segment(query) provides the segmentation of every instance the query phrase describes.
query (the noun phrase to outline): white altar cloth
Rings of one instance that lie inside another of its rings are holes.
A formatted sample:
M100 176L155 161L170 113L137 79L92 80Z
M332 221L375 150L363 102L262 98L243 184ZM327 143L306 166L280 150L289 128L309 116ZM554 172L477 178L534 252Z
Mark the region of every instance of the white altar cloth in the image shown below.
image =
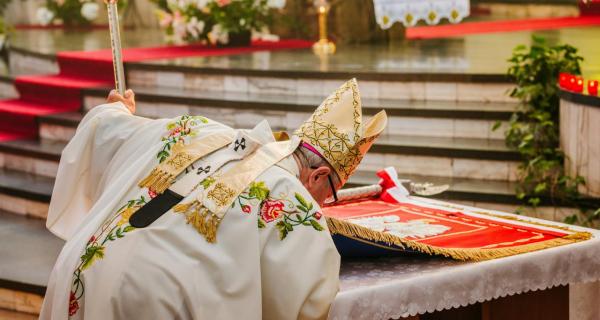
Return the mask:
M407 27L416 25L419 20L425 21L427 24L434 25L439 23L443 17L452 23L457 23L461 21L470 14L470 4L469 0L373 0L377 23L384 29L388 29L396 22L401 22Z
M463 306L529 291L548 289L555 286L595 281L600 280L600 231L592 229L568 226L575 230L587 231L593 234L593 239L568 245L497 259L480 262L463 262L440 258L416 257L392 257L372 259L342 261L340 276L341 288L330 310L329 320L356 319L384 320L415 315ZM520 216L523 219L548 223L548 221Z

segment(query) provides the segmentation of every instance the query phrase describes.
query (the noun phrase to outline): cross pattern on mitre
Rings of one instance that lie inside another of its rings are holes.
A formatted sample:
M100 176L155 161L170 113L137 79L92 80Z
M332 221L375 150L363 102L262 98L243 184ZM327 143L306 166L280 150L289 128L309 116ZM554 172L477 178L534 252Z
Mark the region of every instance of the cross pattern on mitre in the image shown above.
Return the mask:
M373 142L383 129L387 121L387 117L383 111L377 115L364 127L362 119L362 107L356 79L352 79L339 88L326 99L322 103L313 114L294 134L314 147L331 165L336 171L341 180L345 182L354 171Z

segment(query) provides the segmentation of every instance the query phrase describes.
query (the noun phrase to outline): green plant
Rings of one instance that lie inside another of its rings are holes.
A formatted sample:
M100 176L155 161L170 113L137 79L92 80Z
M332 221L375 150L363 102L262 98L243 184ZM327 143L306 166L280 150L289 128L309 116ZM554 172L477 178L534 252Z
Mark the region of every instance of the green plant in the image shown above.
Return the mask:
M563 72L577 74L581 73L580 62L584 59L577 54L577 49L569 45L549 46L544 39L534 36L530 48L522 45L515 48L509 62L508 74L516 83L516 87L510 91L510 96L516 98L521 102L518 110L514 112L509 122L509 126L505 134L507 145L519 152L523 160L519 167L519 184L517 190L517 197L533 207L538 206L543 198L548 199L553 205L562 204L576 205L580 196L577 188L585 183L582 177L570 177L565 172L564 165L565 155L559 146L559 90L557 84L558 73ZM500 127L499 122L493 129Z

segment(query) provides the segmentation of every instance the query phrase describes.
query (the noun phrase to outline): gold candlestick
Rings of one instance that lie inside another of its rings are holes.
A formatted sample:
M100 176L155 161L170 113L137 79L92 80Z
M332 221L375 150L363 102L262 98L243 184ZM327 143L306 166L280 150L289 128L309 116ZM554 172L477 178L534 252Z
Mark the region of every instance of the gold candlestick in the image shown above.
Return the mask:
M317 54L331 54L335 53L336 47L334 43L328 40L327 31L327 18L330 8L330 4L325 0L315 0L315 5L318 11L319 35L319 40L313 44L313 51Z

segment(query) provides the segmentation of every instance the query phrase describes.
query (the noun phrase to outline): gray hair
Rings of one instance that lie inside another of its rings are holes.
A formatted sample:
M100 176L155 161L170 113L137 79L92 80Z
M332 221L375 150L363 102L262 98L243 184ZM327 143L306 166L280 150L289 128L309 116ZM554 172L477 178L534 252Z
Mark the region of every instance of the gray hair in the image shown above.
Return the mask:
M306 148L301 145L294 151L294 155L298 158L300 162L301 170L306 169L316 168L324 166L329 168L332 172L331 176L334 187L342 185L340 179L337 173L331 165L325 159Z

